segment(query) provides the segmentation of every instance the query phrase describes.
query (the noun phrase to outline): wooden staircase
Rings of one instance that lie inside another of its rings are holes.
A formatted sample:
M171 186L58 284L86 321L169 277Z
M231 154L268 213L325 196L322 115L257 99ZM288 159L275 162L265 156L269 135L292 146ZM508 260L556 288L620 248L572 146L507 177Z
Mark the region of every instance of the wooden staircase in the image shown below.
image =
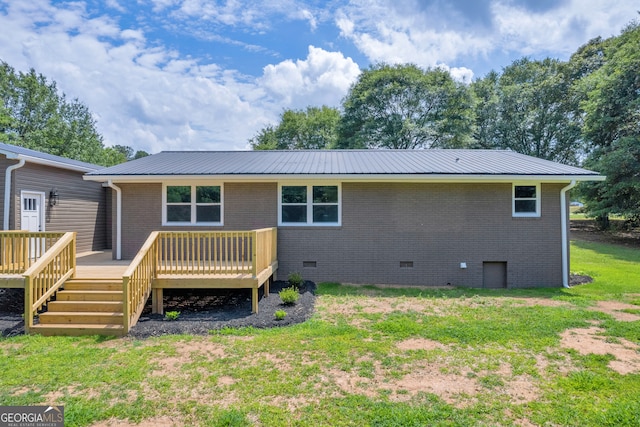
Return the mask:
M65 281L64 290L57 292L55 301L48 302L47 311L39 315L39 323L32 326L33 333L50 336L55 335L108 335L121 336L125 334L123 323L123 306L122 279L88 279L76 278Z

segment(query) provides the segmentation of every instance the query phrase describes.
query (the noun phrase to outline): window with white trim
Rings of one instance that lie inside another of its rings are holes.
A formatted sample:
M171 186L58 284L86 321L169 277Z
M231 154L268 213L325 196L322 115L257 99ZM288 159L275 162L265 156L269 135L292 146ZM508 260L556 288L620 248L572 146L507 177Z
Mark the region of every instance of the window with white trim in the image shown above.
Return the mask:
M540 184L513 184L513 217L536 217L540 216Z
M279 224L284 225L326 225L335 226L341 223L340 217L341 213L340 204L340 185L281 185L279 188Z
M219 185L173 185L165 184L163 187L163 225L222 225L222 187Z

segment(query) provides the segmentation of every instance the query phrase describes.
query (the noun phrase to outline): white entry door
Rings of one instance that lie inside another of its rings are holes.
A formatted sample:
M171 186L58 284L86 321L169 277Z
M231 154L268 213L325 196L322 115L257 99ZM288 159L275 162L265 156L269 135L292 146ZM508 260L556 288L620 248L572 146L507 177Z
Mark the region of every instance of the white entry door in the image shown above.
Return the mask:
M21 230L36 232L44 231L44 203L45 197L44 193L38 192L31 192L23 191L21 194ZM29 254L32 259L38 259L44 252L45 248L43 239L32 238L29 243Z
M44 231L43 227L44 223L43 218L43 209L44 193L22 191L21 194L21 229L34 232Z

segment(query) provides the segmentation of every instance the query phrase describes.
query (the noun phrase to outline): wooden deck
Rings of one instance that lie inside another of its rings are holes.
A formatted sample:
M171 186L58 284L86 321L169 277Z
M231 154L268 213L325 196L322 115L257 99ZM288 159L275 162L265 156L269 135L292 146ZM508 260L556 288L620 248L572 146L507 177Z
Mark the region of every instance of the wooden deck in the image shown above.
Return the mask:
M76 232L54 233L0 232L0 287L25 289L25 331L49 335L74 335L95 334L124 335L135 325L150 296L154 312L163 313L163 288L199 288L252 289L252 312L258 312L258 289L264 286L265 297L278 269L277 252L277 228L273 228L245 231L172 231L152 232L147 240L133 260L113 260L111 251L76 254Z
M76 257L76 277L85 278L117 279L121 280L124 273L132 260L114 260L111 251L103 251L101 252L96 252L80 254Z

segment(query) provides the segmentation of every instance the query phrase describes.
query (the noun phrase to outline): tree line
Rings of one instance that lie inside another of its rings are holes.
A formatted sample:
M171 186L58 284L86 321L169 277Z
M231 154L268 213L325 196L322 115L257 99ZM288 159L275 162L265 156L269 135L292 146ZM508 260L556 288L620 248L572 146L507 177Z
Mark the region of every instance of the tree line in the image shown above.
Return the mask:
M0 61L0 135L0 142L16 145L59 156L105 166L109 166L148 155L145 151L134 151L131 147L120 145L105 147L101 136L96 129L96 124L88 108L77 99L69 100L64 93L59 92L56 83L47 81L46 77L32 69L28 73L17 72L5 62Z
M586 167L607 176L604 182L581 184L577 190L586 203L587 215L599 219L604 227L610 214L621 215L634 224L640 220L640 24L634 20L624 28L618 36L592 39L573 53L568 61L549 58L542 60L518 59L499 72L493 71L467 85L454 80L448 72L440 69L424 69L412 64L376 64L363 71L342 101L340 108L310 106L303 110L285 110L280 116L278 124L264 127L249 142L254 150L293 149L417 149L440 148L505 149L553 161Z

